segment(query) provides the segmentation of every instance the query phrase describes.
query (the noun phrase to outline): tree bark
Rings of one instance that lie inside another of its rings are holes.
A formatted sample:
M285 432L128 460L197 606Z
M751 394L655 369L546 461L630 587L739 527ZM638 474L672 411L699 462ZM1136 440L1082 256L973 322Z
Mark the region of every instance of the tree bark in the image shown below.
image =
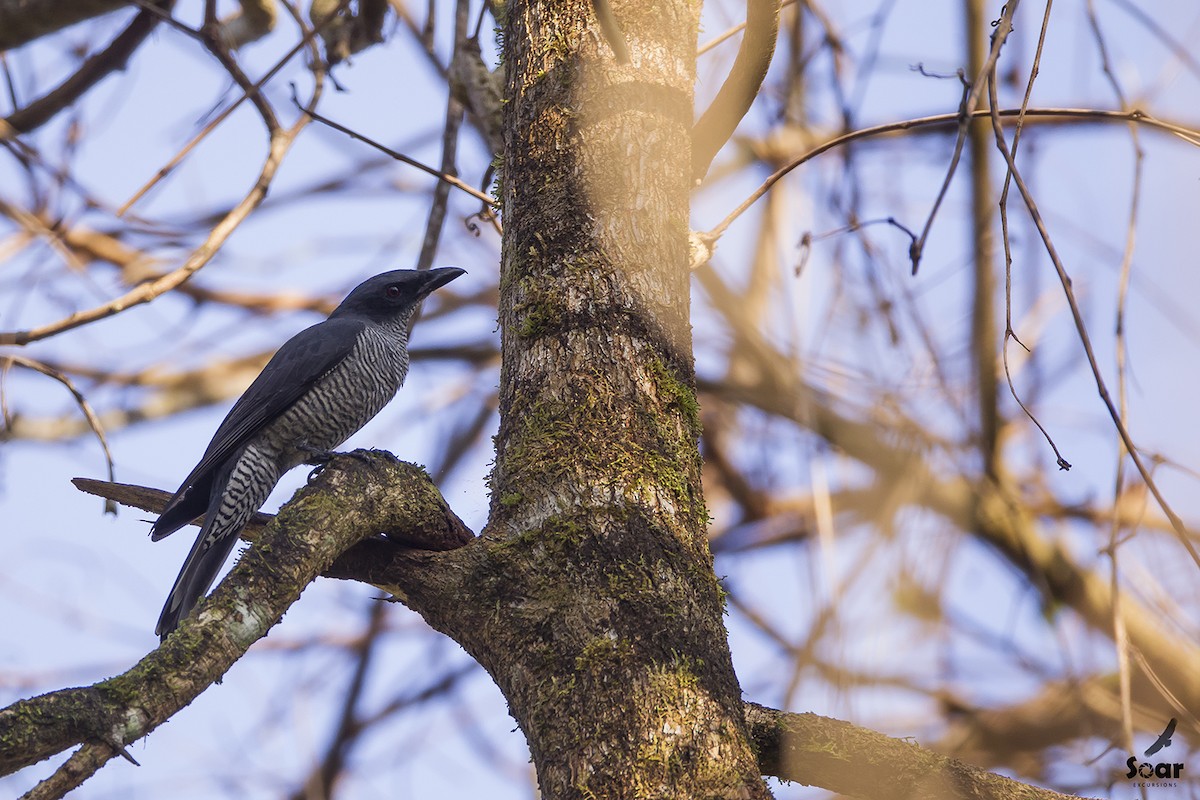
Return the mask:
M850 797L895 800L1066 800L1071 796L1012 780L921 747L909 739L896 739L843 722L810 714L791 714L748 703L746 713L764 774L818 786Z

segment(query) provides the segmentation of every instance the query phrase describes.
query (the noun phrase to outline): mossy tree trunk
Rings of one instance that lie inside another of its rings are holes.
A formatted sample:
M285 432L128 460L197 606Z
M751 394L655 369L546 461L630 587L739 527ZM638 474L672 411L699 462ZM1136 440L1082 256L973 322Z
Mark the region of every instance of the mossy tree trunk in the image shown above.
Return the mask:
M731 664L721 597L705 535L707 519L700 481L699 430L691 346L687 233L693 72L699 4L685 1L615 3L613 9L633 60L618 65L588 0L513 0L506 10L504 57L507 73L503 199L505 229L499 315L502 333L501 420L493 477L491 518L468 581L477 624L464 636L457 618L453 634L492 673L528 739L544 797L768 797L747 738L740 689ZM421 609L436 626L441 615L427 606Z

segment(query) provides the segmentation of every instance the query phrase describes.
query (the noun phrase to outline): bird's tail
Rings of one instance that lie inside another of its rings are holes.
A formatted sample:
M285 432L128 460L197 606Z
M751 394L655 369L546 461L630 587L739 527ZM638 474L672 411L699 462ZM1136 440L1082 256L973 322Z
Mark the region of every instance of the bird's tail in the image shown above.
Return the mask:
M155 631L163 642L208 591L238 539L236 531L215 537L210 536L210 523L206 520L172 588L160 615Z

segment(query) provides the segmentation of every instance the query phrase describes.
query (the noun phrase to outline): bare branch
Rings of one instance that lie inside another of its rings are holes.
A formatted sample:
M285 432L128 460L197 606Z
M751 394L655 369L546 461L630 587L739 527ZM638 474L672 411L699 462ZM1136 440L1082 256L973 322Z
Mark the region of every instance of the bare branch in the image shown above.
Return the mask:
M1067 800L1069 796L1014 781L925 749L908 740L896 739L840 721L811 714L785 713L753 703L745 703L747 721L763 773L868 800L902 797L914 800L980 800L989 799Z
M704 177L717 153L730 137L751 106L765 78L774 54L779 25L780 0L751 0L747 4L746 32L730 73L711 104L694 126L692 133L692 178L698 181Z
M17 355L6 354L0 356L0 378L13 364L35 371L52 378L62 384L71 394L101 446L105 459L109 480L114 480L114 467L112 455L101 423L88 401L65 374L40 362ZM108 500L105 505L105 512L116 513L116 507Z
M265 530L259 546L250 548L213 594L164 643L126 673L88 687L61 690L16 703L0 711L0 733L7 745L0 755L0 774L7 774L79 743L90 742L109 748L98 752L101 763L160 725L216 681L276 623L311 581L327 570L348 578L347 569L366 562L379 567L383 550L392 551L392 569L428 571L434 562L400 556L411 552L378 537L379 532L402 541L426 540L424 531L451 531L461 544L471 537L420 468L371 451L359 451L356 456L333 459L314 481L299 491ZM372 551L369 558L353 555L356 542Z
M784 177L799 166L828 151L856 141L898 132L927 127L937 127L962 119L961 114L943 114L872 126L834 137L812 148L778 169L716 226L702 235L713 241L719 239L734 221ZM1157 119L1140 110L1121 111L1063 108L1032 108L1028 109L1004 109L997 112L988 109L972 111L969 118L989 117L994 114L1003 120L1022 116L1055 119L1085 120L1094 122L1127 123L1132 122L1172 134L1200 148L1200 127L1191 127Z
M266 197L267 190L282 160L306 122L303 118L293 128L272 137L266 161L255 183L248 193L212 230L207 238L180 267L158 279L142 284L114 300L88 310L78 312L58 321L27 330L0 333L0 345L25 345L114 315L141 304L147 303L180 285L207 264L232 233Z
M0 0L0 51L13 49L36 39L87 19L112 12L127 6L129 0L84 0L66 3L61 0Z
M308 113L314 120L346 134L353 138L361 141L401 162L408 164L461 190L492 207L498 207L500 203L496 199L478 190L454 176L439 171L405 155L395 151L370 138L365 136L310 110Z
M0 121L0 141L31 131L47 122L63 109L71 105L105 77L115 71L123 70L133 53L155 28L160 19L159 14L143 9L134 18L127 27L101 52L88 58L72 76L51 91ZM169 8L175 0L160 0L156 7Z
M959 127L951 160L945 177L920 235L910 250L913 276L917 273L926 242L939 209L947 193L955 172L970 129L970 124L986 89L988 75L994 72L1002 47L1013 27L1012 22L1020 0L1010 0L1004 6L1000 19L993 33L990 51L980 70L965 87L965 94L959 110Z

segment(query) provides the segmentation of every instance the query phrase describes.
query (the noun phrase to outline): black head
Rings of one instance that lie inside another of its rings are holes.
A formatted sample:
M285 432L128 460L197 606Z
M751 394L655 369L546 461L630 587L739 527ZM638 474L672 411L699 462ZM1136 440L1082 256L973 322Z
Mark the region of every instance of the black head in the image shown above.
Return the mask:
M422 300L436 289L466 273L455 266L422 271L414 270L397 270L386 272L368 279L355 288L334 311L330 318L342 316L357 316L376 321L404 318L411 314Z

